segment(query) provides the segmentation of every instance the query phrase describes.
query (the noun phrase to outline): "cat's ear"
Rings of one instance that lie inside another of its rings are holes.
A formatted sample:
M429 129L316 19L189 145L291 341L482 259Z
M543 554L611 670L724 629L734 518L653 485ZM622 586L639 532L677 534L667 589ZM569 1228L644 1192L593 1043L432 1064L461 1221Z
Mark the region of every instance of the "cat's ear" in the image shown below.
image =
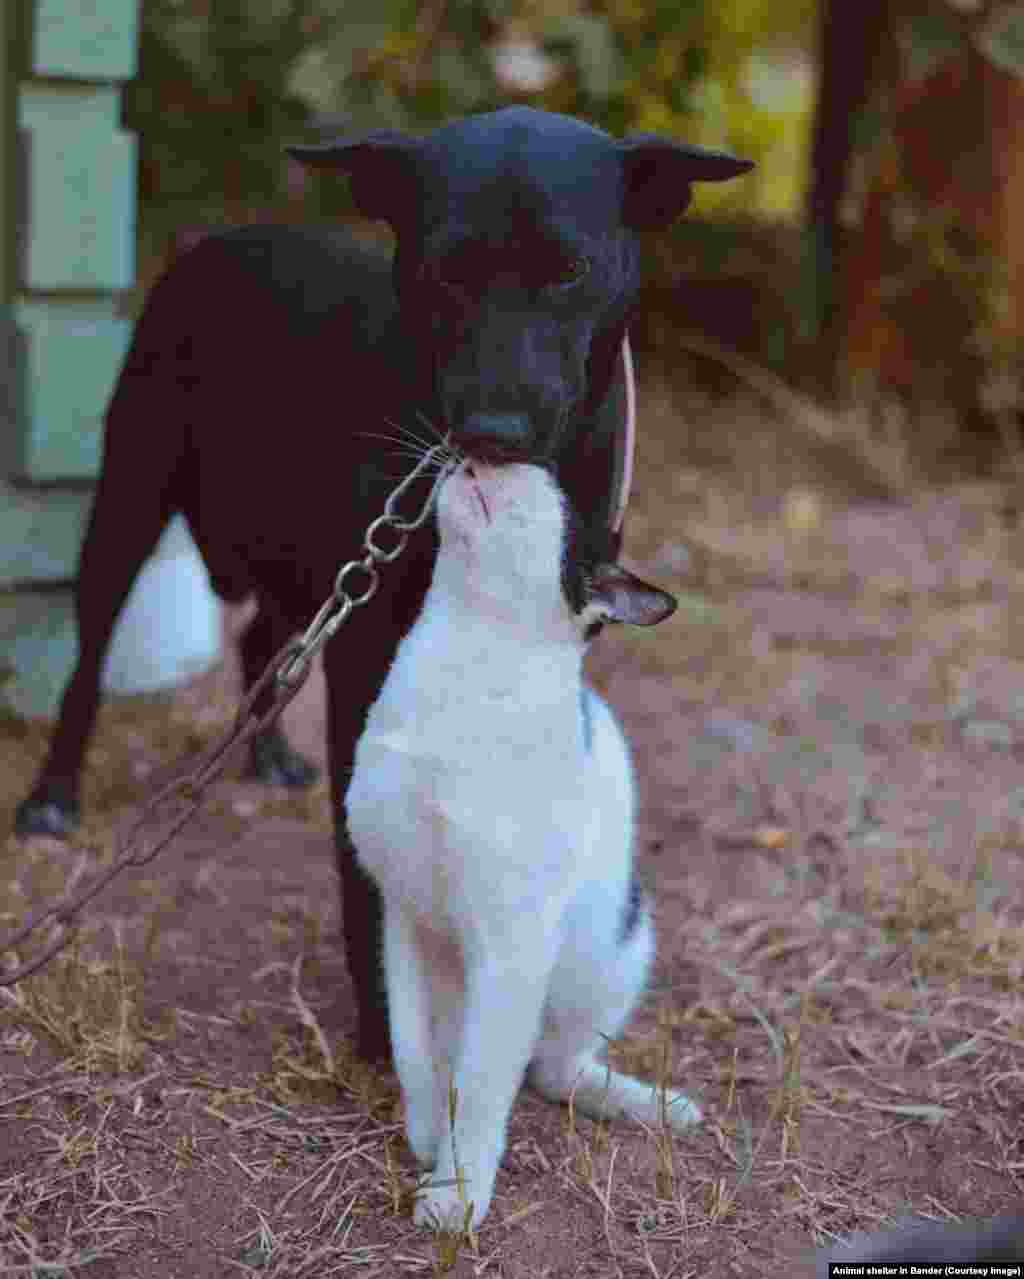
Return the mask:
M641 580L619 564L601 563L590 576L588 604L602 620L645 626L655 625L671 615L678 605L675 597Z

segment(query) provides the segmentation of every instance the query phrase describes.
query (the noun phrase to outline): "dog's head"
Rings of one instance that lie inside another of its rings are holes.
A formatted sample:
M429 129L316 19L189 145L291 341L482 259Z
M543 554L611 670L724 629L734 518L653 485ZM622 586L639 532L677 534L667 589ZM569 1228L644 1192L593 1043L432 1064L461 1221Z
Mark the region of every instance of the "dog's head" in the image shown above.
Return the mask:
M521 106L454 121L421 138L386 129L321 145L290 147L290 154L307 164L348 174L356 204L366 216L387 220L396 232L395 282L404 325L430 377L434 411L465 453L490 462L556 459L569 443L579 416L595 413L609 390L638 283L638 232L667 224L688 206L693 181L722 181L748 171L750 162L644 133L619 140L577 119Z

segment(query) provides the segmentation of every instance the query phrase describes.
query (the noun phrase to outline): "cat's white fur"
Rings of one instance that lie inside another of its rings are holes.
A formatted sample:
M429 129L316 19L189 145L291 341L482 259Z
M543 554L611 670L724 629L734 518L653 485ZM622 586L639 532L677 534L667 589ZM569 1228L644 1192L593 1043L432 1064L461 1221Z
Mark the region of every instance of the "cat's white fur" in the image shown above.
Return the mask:
M362 863L381 888L385 910L384 953L394 1057L405 1100L408 1141L417 1159L434 1174L414 1209L417 1223L461 1227L465 1207L456 1183L459 1166L474 1225L486 1215L504 1148L507 1119L525 1071L539 1092L591 1116L628 1116L657 1125L664 1110L671 1127L680 1131L700 1119L700 1109L686 1097L611 1071L597 1059L605 1038L619 1033L644 986L654 943L646 907L625 944L619 937L630 891L635 796L628 747L607 705L583 683L584 627L597 617L654 622L671 611L672 601L618 569L613 588L575 616L563 593L560 572L565 533L564 498L546 470L528 464L493 467L464 463L445 481L437 501L441 549L420 617L402 643L358 744L347 804L349 830ZM649 594L633 611L620 607L634 585ZM449 1122L449 1078L456 1088L454 1127Z

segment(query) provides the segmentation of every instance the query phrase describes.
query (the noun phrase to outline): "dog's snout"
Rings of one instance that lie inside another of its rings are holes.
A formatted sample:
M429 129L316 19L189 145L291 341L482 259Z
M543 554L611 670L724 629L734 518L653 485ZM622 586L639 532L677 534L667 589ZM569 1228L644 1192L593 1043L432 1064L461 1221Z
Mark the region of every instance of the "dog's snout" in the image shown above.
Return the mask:
M458 426L452 429L452 438L455 445L468 455L486 462L498 463L524 459L530 454L533 437L529 419L525 414L479 412L470 415Z

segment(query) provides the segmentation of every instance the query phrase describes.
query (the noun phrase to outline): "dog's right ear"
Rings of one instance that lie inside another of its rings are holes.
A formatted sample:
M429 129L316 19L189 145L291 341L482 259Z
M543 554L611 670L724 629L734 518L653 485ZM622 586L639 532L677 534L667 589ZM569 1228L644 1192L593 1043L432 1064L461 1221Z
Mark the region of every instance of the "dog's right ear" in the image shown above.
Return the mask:
M323 144L289 145L285 149L290 156L313 169L331 171L349 176L354 202L364 216L396 223L419 206L417 174L419 140L397 130L380 129L349 139L339 139Z
M636 230L656 229L667 225L687 208L691 198L691 184L695 182L729 180L751 170L754 162L734 157L726 153L672 140L648 133L631 134L616 144L622 156L625 181L623 216L624 223Z

